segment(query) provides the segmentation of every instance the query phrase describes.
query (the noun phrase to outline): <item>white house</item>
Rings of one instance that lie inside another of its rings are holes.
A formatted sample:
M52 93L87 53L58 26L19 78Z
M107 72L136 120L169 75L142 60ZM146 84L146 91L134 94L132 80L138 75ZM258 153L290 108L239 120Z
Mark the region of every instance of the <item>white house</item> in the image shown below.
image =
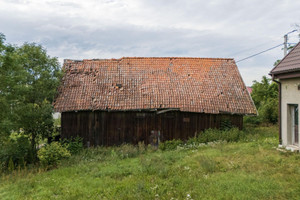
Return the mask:
M281 60L282 61L271 70L270 74L273 80L279 84L279 110L280 120L279 141L282 146L293 151L299 151L300 147L299 138L299 116L300 94L300 42Z

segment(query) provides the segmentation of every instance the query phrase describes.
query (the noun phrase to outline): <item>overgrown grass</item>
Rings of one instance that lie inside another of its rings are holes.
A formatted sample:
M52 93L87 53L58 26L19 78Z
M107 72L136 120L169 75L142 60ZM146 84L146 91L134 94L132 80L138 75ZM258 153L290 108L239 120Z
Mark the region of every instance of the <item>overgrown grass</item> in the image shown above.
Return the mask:
M105 148L101 147L84 150L71 158L62 162L58 169L47 171L33 169L16 171L12 174L2 175L0 185L0 199L298 199L300 194L300 154L294 153L283 153L276 150L278 143L276 127L259 127L246 134L246 138L242 141L229 143L225 142L216 142L205 145L181 148L174 148L174 150L165 151L149 149L145 149L141 143L138 148L129 145Z

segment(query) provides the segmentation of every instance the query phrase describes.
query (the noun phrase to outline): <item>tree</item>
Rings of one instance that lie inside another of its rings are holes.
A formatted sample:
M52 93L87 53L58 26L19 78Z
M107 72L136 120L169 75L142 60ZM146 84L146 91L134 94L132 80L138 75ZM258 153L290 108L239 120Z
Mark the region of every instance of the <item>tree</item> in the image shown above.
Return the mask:
M4 50L0 59L0 101L4 109L0 111L0 123L5 125L6 128L0 131L4 132L8 135L12 130L22 132L30 137L33 152L35 153L37 139L44 137L49 135L53 126L52 112L53 112L52 104L58 85L60 81L61 73L60 67L57 58L51 58L43 47L34 43L26 43L20 47L4 44L4 38L3 36L0 45L4 46Z
M276 123L278 120L278 85L265 76L263 76L261 82L253 81L252 90L253 88L251 95L255 105L258 111L260 120L263 122L272 123Z

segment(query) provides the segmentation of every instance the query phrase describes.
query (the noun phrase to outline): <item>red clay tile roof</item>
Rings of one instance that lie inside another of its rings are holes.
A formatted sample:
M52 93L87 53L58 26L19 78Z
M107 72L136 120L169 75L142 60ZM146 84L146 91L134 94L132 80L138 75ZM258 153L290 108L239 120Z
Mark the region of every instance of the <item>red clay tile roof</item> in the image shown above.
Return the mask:
M271 71L270 74L280 74L289 72L300 71L300 42L281 60L281 62L276 65Z
M247 87L247 89L250 95L252 93L253 89L251 87Z
M180 111L205 113L215 113L256 114L256 109L233 59L201 58L161 57L126 57L119 59L109 59L87 60L78 61L72 60L65 60L64 65L65 74L58 92L59 92L54 104L55 110L59 112L82 110L127 110L162 109L171 108L180 109Z

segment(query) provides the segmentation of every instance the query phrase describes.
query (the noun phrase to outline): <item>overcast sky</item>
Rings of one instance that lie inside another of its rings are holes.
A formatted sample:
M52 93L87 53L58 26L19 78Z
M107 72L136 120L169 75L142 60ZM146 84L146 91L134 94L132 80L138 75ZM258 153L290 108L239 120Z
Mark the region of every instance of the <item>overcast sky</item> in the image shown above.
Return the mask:
M50 55L59 58L60 62L67 58L72 59L103 58L116 58L132 56L147 56L164 57L168 56L233 58L237 61L244 58L282 43L284 34L288 33L296 28L293 24L300 24L300 1L296 0L168 0L83 0L79 1L71 0L52 1L34 0L0 0L0 30L5 36L8 43L20 45L25 42L35 42L44 46ZM283 48L279 47L260 55L237 63L246 85L252 85L252 80L259 80L271 70L275 61L283 57ZM289 35L289 43L295 43L299 41L299 32L295 32Z

